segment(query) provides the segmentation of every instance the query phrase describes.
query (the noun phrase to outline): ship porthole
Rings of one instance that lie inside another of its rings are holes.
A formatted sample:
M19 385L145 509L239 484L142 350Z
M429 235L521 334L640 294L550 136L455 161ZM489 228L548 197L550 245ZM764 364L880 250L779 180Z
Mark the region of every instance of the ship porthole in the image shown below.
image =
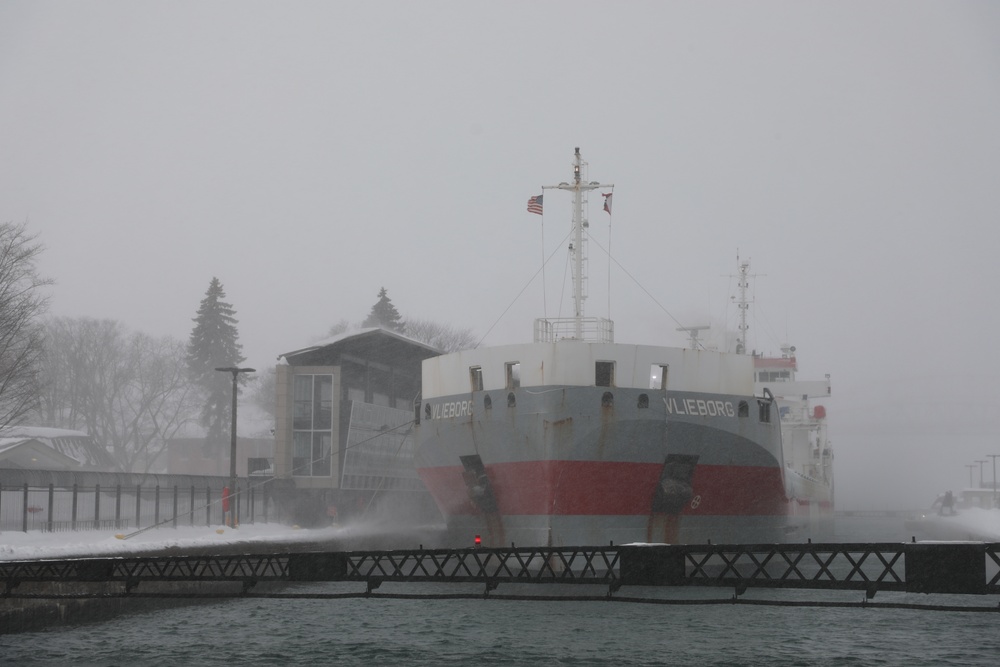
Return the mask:
M638 399L638 403L637 407L640 409L649 408L649 399L648 394L643 393L639 395Z
M509 392L507 395L507 406L511 408L516 406L516 398L514 392Z
M614 398L612 392L605 392L602 396L601 403L602 407L613 407L614 403Z
M749 404L745 401L740 401L738 408L738 417L744 418L749 416Z
M486 410L491 410L492 406L492 401L490 396L486 395L484 399L484 406Z
M424 410L424 414L426 419L430 421L432 413L430 403L425 403Z

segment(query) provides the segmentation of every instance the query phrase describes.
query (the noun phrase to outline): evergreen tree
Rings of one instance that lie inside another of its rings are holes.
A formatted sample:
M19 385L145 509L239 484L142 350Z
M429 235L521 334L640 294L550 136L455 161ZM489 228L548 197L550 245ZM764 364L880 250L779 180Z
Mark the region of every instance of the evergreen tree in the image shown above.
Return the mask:
M379 327L395 331L401 333L405 331L405 323L403 322L399 313L387 295L387 291L383 286L378 293L379 300L373 306L369 315L363 323L362 327Z
M213 276L205 296L199 307L192 332L188 343L186 360L191 379L204 392L204 402L201 409L200 422L206 429L205 452L220 453L226 451L226 445L230 440L232 389L232 374L215 371L217 367L239 366L245 359L242 354L242 346L238 341L237 321L232 305L224 301L226 295L219 280ZM241 384L246 380L242 374L238 379Z

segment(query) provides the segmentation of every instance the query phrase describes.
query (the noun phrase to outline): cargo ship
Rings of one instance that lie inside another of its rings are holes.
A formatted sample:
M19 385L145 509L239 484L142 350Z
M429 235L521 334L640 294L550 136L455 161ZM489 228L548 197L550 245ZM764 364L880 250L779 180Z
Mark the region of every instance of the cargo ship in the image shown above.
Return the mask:
M572 164L572 180L542 189L569 192L573 202L569 249L573 278L573 317L535 320L533 342L471 349L423 360L422 383L414 433L417 470L446 520L452 539L472 545L475 536L486 546L568 546L636 543L742 543L783 541L789 514L778 406L770 391L754 394L754 359L750 355L654 345L615 343L613 321L584 315L587 193L614 186L584 179L585 164L577 147Z
M790 510L793 515L813 517L833 514L834 509L834 453L828 437L826 406L818 401L832 394L829 376L821 380L800 380L795 377L798 369L795 346L782 345L780 356L754 356L757 391L769 390L778 403L786 468L786 492L791 503Z
M834 509L834 459L833 448L828 436L826 407L822 402L831 396L830 374L819 380L805 380L797 378L798 366L796 347L786 343L780 345L779 355L751 352L754 368L755 394L761 395L767 390L776 399L780 418L785 466L786 493L790 503L790 513L799 518L812 518L831 515ZM739 312L739 319L736 349L738 353L746 353L747 314L751 303L746 294L750 283L750 260L737 258L738 294L733 297Z

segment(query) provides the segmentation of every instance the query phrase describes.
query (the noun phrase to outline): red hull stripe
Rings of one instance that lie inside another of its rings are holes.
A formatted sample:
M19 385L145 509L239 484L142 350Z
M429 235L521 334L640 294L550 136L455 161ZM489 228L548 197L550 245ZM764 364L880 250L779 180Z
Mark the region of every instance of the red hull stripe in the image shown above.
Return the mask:
M501 515L650 515L654 491L660 479L662 465L646 463L585 461L534 461L486 465L486 469ZM788 514L788 506L779 469L774 467L726 466L698 465L694 471L692 499L682 513L686 515L734 515L751 516ZM445 516L479 514L478 510L470 499L460 466L421 468L418 472Z

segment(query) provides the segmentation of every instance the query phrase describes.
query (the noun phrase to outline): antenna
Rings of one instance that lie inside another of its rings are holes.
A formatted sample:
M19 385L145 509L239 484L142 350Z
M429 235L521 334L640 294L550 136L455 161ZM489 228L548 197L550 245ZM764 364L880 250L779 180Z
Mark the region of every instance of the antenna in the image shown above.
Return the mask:
M750 266L750 259L741 261L737 253L738 274L736 276L738 279L739 300L736 301L737 296L732 297L740 311L739 314L739 319L737 345L736 354L746 354L747 333L749 326L747 323L747 313L752 299L748 300L747 293L749 286L749 278L757 278L759 274L749 274Z
M702 326L684 327L679 327L675 330L680 331L688 332L689 336L690 336L691 348L696 350L703 346L701 346L698 339L699 333L701 331L710 329L710 325L700 325Z

